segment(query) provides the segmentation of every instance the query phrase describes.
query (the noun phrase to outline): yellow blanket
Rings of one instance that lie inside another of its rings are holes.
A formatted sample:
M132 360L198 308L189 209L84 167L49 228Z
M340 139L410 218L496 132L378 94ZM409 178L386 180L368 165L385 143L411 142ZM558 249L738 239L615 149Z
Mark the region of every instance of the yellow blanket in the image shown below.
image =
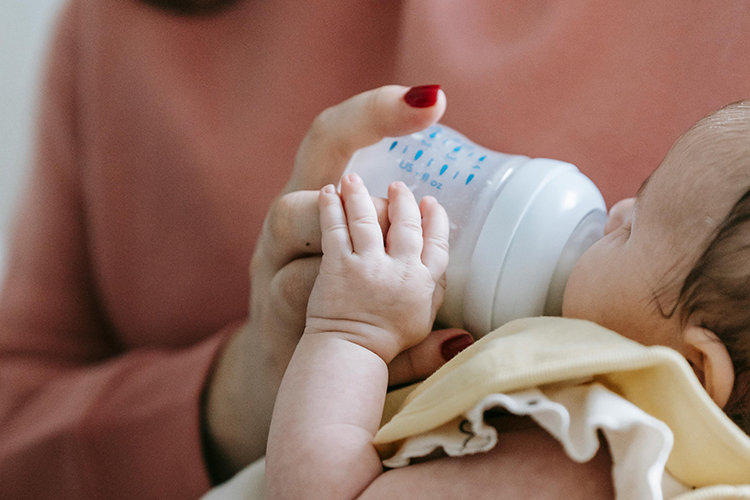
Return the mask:
M374 441L384 460L391 457L408 438L430 432L468 412L489 395L501 393L509 394L537 387L543 388L564 382L598 382L669 426L674 436L674 444L665 466L671 476L696 489L673 498L681 500L697 500L750 499L750 439L711 400L698 381L687 362L675 351L661 346L645 347L590 322L558 318L529 318L512 322L489 334L461 353L422 383L389 393L383 418L384 423ZM262 460L245 469L229 482L209 492L203 500L238 499L262 499L264 464Z
M384 459L390 456L407 437L428 432L464 414L489 394L513 392L568 380L593 379L668 425L674 434L674 446L665 467L673 476L688 485L703 489L679 498L750 498L750 438L711 401L683 357L669 348L658 346L646 347L590 322L558 318L528 318L512 322L491 333L457 356L423 383L391 396L384 417L386 422L375 437L375 443ZM730 485L720 488L708 488L717 485ZM396 404L401 408L393 415Z

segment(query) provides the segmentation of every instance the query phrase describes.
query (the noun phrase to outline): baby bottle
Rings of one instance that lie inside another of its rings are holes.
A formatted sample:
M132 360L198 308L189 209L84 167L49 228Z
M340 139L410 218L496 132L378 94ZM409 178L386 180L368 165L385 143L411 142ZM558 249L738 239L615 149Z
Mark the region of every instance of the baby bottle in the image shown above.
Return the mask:
M478 146L447 126L439 124L408 136L389 138L357 151L350 160L346 172L360 175L372 196L387 197L387 185L400 179L412 190L418 200L425 195L433 195L446 210L450 220L450 262L446 272L447 284L445 299L437 320L444 325L465 328L478 338L511 320L523 317L561 314L563 292L569 275L580 256L602 235L606 219L606 205L597 187L572 164L555 160L503 154Z

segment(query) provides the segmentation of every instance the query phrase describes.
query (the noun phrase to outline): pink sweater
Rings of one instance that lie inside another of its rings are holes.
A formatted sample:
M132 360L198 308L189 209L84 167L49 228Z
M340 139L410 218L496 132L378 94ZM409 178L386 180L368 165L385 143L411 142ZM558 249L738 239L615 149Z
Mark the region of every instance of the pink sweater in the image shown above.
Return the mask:
M180 18L131 0L72 0L64 9L53 39L42 94L33 176L18 215L0 307L0 495L4 498L196 498L209 488L200 444L199 399L207 374L232 325L247 316L249 260L267 208L289 175L297 145L317 112L363 90L384 84L442 84L450 102L444 122L484 145L505 152L551 157L574 162L601 187L609 203L633 194L677 136L699 117L723 104L750 96L750 6L745 2L623 1L429 0L312 0L242 1L215 17Z

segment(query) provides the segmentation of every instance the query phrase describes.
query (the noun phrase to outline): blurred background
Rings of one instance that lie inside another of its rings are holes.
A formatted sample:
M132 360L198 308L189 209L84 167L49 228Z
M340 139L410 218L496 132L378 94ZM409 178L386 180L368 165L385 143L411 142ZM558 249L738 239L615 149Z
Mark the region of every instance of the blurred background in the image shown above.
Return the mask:
M14 207L28 170L38 81L47 41L53 19L63 0L0 0L0 277L3 273L8 231Z

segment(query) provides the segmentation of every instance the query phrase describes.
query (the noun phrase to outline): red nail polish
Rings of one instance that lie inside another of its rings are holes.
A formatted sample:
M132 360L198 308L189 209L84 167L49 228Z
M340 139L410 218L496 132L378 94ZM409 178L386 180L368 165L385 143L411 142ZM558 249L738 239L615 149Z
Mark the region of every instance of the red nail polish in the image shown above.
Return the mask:
M410 106L418 108L424 108L433 106L437 102L438 92L440 89L440 85L425 85L413 87L404 95L405 102Z
M448 361L454 357L459 353L468 347L474 342L470 334L463 334L447 339L441 346L441 353L444 359Z

